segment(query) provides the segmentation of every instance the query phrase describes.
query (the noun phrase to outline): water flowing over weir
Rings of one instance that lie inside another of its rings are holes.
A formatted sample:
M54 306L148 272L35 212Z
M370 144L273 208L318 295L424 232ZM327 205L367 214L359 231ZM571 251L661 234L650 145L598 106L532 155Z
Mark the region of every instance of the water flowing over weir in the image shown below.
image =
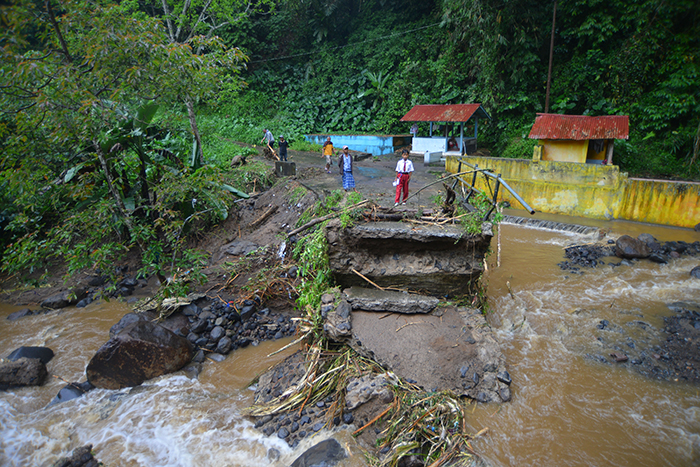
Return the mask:
M651 344L655 336L643 333L634 323L641 321L662 329L664 316L673 315L665 304L678 301L700 302L700 282L687 274L700 260L686 256L664 265L643 261L613 268L608 264L576 275L558 268L565 246L594 242L602 229L611 237L649 232L661 241L697 241L698 234L688 230L629 223L580 221L593 228L582 232L551 230L544 226L501 224L499 256L494 236L486 277L491 313L488 318L501 343L512 379L513 400L504 404L479 404L469 407L471 432L489 429L471 444L493 466L603 466L688 466L700 464L700 388L686 383L658 381L641 376L631 364L603 363L594 357L611 353L597 338L613 331L640 346ZM208 362L197 380L178 373L151 380L134 390L94 390L83 397L44 409L65 382L50 376L44 386L0 391L0 466L49 465L78 446L93 443L97 459L110 466L288 466L299 454L275 437L263 437L239 412L252 402L252 390L244 388L257 374L289 355L266 356L290 340L279 340L237 350L221 363ZM57 354L48 366L49 373L70 381L84 381L85 365L107 338L109 329L129 308L116 301L9 321L5 318L18 307L0 307L0 356L4 357L20 345L47 345ZM360 454L341 465L354 467L365 465ZM603 319L615 325L612 331L602 331L595 326ZM272 447L282 455L276 462L267 456ZM547 217L553 222L571 222L571 218ZM620 261L606 257L605 263Z

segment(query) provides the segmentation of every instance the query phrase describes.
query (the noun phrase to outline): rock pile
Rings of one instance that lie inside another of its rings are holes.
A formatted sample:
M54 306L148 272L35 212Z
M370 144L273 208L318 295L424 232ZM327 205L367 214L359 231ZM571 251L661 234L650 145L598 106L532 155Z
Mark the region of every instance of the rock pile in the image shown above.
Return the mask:
M573 246L565 249L566 260L557 264L561 269L576 274L583 274L582 268L592 268L607 264L602 258L607 257L616 257L623 260L616 263L610 260L609 264L613 267L632 264L629 260L647 259L656 263L665 264L672 259L679 258L683 255L694 256L700 254L700 241L689 243L681 241L658 242L651 234L640 234L636 239L627 235L623 235L616 240L609 240L607 245L583 245Z
M251 345L257 345L260 341L278 339L293 335L296 331L296 326L288 316L274 314L269 308L259 309L260 300L245 300L240 308L236 307L233 302L224 303L220 301L216 303L212 303L202 308L193 303L182 309L182 313L189 319L189 331L185 336L197 349L194 360L200 362L204 360L206 353L213 352L225 355L233 350Z
M619 320L600 320L596 325L594 335L600 349L600 353L588 353L584 357L601 363L627 366L648 377L670 381L684 380L695 383L700 382L700 305L696 303L674 302L666 305L674 314L663 318L665 324L663 328L659 328L644 320L641 314L637 316L621 315Z
M343 428L355 429L356 415L360 407L374 400L383 407L393 401L393 393L390 388L390 384L396 381L392 374L388 374L374 376L366 375L349 381L344 399L345 403L342 407L334 395L327 396L323 400L307 402L301 409L258 417L253 425L267 436L275 436L287 442L290 447L296 447L302 440L324 429ZM271 401L299 383L307 370L303 353L297 352L261 376L255 391L254 400L256 404L263 404ZM356 420L364 425L369 421L363 412L362 420Z

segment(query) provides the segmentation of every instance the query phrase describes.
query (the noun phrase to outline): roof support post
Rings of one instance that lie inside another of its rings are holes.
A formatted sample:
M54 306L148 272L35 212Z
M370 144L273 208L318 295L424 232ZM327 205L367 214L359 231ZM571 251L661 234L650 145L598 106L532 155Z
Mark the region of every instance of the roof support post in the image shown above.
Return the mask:
M614 139L609 139L608 142L606 150L605 160L605 164L607 165L611 165L612 164L612 160L614 145Z

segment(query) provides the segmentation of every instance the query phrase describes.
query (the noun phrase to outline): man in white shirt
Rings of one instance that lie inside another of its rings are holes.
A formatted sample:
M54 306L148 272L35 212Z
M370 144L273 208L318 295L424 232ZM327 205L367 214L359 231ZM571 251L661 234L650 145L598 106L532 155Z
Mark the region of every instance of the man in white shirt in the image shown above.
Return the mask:
M398 206L401 197L401 193L403 190L403 200L402 204L405 205L408 197L409 185L411 174L414 170L413 162L408 159L409 155L409 151L406 149L402 149L402 159L397 162L396 168L397 178L399 182L396 188L395 206Z

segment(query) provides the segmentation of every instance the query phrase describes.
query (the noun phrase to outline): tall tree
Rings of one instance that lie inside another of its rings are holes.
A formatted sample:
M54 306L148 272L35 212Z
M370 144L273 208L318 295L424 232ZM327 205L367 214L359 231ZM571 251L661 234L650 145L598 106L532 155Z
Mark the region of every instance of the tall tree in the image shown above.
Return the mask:
M93 196L104 188L111 201L108 208L117 220L113 231L126 230L126 244L134 242L144 251L150 248L146 240L154 235L152 220L142 221L135 214L144 207L127 200L127 190L123 187L130 183L131 163L127 160L122 143L143 133L153 113L147 103L171 104L214 97L222 80L236 76L244 57L238 49L226 49L218 38L194 36L186 43L171 43L159 20L133 18L118 6L102 7L97 3L69 0L56 4L49 0L42 3L21 0L2 8L0 104L5 140L1 171L26 174L29 179L33 171L57 175L78 164L87 164L95 170L90 187L81 186L82 199L104 200ZM69 233L67 228L52 231L52 239L70 249L86 234L78 229ZM147 184L144 153L139 153L141 184ZM37 240L37 225L27 226L26 242ZM141 203L147 204L154 199L154 185L141 195Z

